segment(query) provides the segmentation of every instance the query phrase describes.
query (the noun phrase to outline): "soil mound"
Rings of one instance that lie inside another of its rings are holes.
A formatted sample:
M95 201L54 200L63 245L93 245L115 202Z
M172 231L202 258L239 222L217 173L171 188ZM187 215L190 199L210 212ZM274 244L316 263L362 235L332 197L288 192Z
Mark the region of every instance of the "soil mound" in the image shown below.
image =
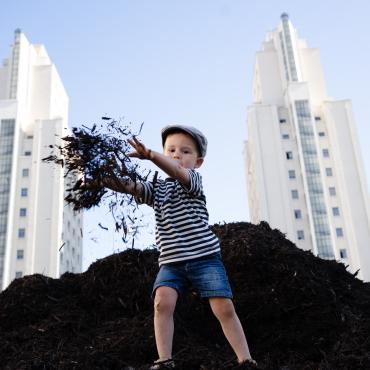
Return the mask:
M343 264L319 259L310 253L299 249L277 230L271 230L267 224L236 223L212 226L221 241L223 258L233 290L235 306L246 333L253 357L257 360L259 369L303 370L331 370L370 369L370 286L349 273ZM61 369L143 369L156 358L156 353L152 321L152 302L150 296L153 281L158 270L157 263L158 251L151 249L142 251L131 249L94 262L83 274L65 274L59 279L52 279L38 274L14 280L8 288L0 294L0 369ZM180 369L197 370L232 369L234 356L222 334L221 330L208 305L194 293L179 300L175 316L174 356Z

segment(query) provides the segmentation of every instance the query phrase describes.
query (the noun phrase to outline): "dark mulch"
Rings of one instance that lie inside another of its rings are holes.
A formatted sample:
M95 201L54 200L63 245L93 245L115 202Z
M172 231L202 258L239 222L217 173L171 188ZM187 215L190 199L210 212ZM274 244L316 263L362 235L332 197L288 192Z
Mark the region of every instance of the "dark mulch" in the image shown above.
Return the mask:
M304 370L330 370L370 369L370 285L361 281L347 271L344 265L333 261L325 261L297 248L277 230L271 230L267 224L234 223L213 226L221 241L223 258L233 288L235 306L246 332L253 356L258 362L259 369ZM0 296L0 356L2 369L56 369L60 370L81 369L144 369L156 356L152 319L151 288L158 268L156 250L128 250L95 262L84 274L65 274L58 280L39 275L34 275L15 280ZM234 356L223 336L218 323L211 313L207 302L202 302L194 293L180 299L175 318L174 356L180 369L197 370L232 369Z

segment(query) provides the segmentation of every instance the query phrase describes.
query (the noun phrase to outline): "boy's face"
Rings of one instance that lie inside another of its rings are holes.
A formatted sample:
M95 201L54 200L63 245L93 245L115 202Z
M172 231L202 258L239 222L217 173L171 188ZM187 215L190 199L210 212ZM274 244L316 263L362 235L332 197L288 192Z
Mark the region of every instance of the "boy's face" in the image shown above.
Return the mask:
M199 168L203 162L203 158L199 157L198 152L197 146L195 140L191 136L184 133L174 133L168 135L165 142L164 149L164 155L170 157L178 162L181 166L185 168L192 169Z

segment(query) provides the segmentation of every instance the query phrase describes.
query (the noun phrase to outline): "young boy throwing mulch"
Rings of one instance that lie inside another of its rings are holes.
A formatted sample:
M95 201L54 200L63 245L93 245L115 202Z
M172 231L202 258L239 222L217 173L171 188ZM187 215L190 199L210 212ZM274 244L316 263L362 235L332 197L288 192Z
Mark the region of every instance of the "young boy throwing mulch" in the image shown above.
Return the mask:
M154 325L156 344L159 357L150 368L151 370L176 368L172 355L172 348L174 329L173 316L178 296L190 289L195 290L201 297L209 300L212 311L220 322L224 334L235 353L241 368L248 364L256 364L252 358L242 326L234 308L231 289L221 257L219 240L208 225L208 214L201 176L196 170L203 164L207 148L207 139L199 130L193 127L180 125L171 125L162 129L163 154L149 149L135 137L128 142L135 149L129 156L144 160L150 160L169 176L164 180L160 180L135 183L129 179L118 180L107 178L96 184L91 183L90 186L104 186L113 190L134 195L138 203L144 203L154 208L156 223L156 241L160 252L159 259L160 268L153 287L154 307Z

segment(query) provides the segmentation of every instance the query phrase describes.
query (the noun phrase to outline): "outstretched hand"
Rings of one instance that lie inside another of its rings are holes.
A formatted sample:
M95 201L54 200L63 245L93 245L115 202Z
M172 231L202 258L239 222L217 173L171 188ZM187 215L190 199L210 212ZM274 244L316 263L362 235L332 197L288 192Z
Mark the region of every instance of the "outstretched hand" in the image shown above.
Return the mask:
M81 179L81 181L79 184L79 189L83 191L90 190L98 190L104 188L105 185L104 185L103 181L99 180L87 180L84 178L85 179Z
M151 151L150 149L146 148L144 144L139 141L134 135L132 139L128 139L129 144L135 149L135 151L128 154L129 157L132 157L142 159L150 159Z

